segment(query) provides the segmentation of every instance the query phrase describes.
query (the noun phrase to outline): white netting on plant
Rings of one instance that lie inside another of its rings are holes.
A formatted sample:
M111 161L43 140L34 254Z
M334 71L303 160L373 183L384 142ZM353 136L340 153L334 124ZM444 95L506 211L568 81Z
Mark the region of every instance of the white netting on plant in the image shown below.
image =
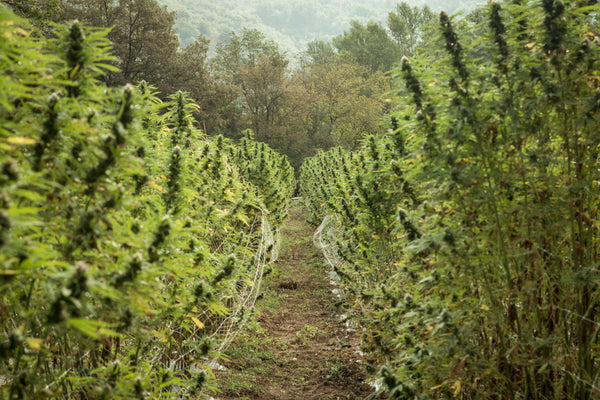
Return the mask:
M247 266L248 270L240 275L238 279L233 279L229 282L231 286L226 297L221 299L228 309L220 313L206 307L196 315L196 319L203 327L195 326L188 337L202 339L197 343L201 345L207 338L212 345L212 353L216 356L207 364L212 367L218 367L218 357L227 348L241 328L247 315L252 312L259 294L265 266L274 261L278 257L281 237L279 230L274 228L269 221L266 212L259 212L255 217L243 238L244 242L239 245L246 250L240 254L239 265ZM190 368L195 369L194 365L188 364L188 358L199 349L188 347L188 350L171 359L168 366L170 370ZM214 252L220 250L224 241L222 237L219 243L211 243Z
M326 215L319 226L313 234L313 242L316 247L320 249L331 269L329 272L329 277L333 286L336 287L331 291L340 299L344 299L345 296L340 277L335 270L348 270L348 262L343 259L340 255L341 249L350 244L348 239L344 239L344 231L339 218L335 215ZM346 312L340 315L340 319L344 321L347 327L352 328L357 328L357 324L353 317L356 312L351 309L347 309Z
M335 268L342 268L346 263L339 254L340 252L340 246L345 243L343 240L343 229L338 217L334 215L326 215L319 226L316 230L313 236L313 242L315 246L321 250L329 265Z
M217 353L222 353L235 337L239 330L240 326L248 312L253 310L256 300L259 294L265 267L269 263L275 261L278 256L280 245L280 237L279 230L272 227L265 213L262 213L254 220L251 232L256 228L259 223L260 235L259 242L255 252L252 256L252 262L251 264L253 269L244 282L237 281L236 286L236 298L229 299L229 311L226 317L222 319L212 335L211 339L218 344L215 349ZM245 265L247 260L242 260Z

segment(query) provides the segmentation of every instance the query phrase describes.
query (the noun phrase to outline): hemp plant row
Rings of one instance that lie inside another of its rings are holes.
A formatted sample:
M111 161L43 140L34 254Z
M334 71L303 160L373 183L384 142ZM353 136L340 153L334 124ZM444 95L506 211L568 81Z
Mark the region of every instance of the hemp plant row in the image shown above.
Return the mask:
M264 162L254 167L257 173L269 174L269 194L247 171L252 160L236 157L239 146L222 138L209 138L193 126L192 112L196 107L184 92L173 94L167 103L160 102L149 84L109 89L99 82L103 72L113 69L105 31L89 29L76 22L56 28L56 39L37 38L27 23L0 7L0 191L0 397L11 399L40 398L98 398L111 399L192 397L212 388L210 362L227 339L247 318L260 285L261 267L272 255L275 244L264 241L285 217L285 207L293 181L286 159L265 146L253 145ZM274 166L282 172L260 170ZM224 321L232 322L224 332Z
M304 164L300 184L317 222L323 217L323 207L337 219L337 250L341 261L340 274L366 333L364 343L372 369L378 371L391 398L534 399L589 399L598 397L599 299L598 273L599 253L600 170L598 164L600 121L598 5L594 2L544 0L526 3L491 3L482 10L483 22L475 25L440 14L438 48L430 54L436 59L404 60L396 72L405 88L399 89L396 110L390 117L392 129L388 135L366 139L361 149L352 153L336 150L318 155ZM314 190L312 182L325 186Z

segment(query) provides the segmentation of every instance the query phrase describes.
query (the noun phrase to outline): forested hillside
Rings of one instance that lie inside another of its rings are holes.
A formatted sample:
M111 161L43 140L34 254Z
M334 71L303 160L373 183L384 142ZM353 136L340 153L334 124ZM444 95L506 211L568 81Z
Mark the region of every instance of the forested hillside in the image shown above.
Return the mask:
M371 21L383 23L399 1L392 0L380 0L367 2L354 0L306 0L296 1L274 0L261 1L257 0L159 0L177 13L176 28L183 46L191 43L202 33L214 43L226 39L231 31L240 32L242 28L256 29L264 33L268 39L275 41L292 56L305 49L308 42L316 39L328 41L348 28L350 21L354 20L364 23ZM473 0L454 0L450 1L432 0L411 0L410 5L419 7L427 5L436 12L443 9L451 13L461 10L470 11L481 1Z

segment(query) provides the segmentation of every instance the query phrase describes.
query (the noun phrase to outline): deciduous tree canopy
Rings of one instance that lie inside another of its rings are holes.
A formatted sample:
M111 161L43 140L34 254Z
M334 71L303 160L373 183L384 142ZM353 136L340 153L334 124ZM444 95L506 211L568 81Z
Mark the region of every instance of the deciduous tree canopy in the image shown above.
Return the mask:
M388 14L387 22L391 35L397 42L400 47L400 54L403 56L412 56L414 53L419 43L425 40L424 31L427 27L435 21L435 15L427 5L421 8L415 6L411 7L407 2L403 2L396 5L396 10Z
M107 77L107 84L113 85L144 80L155 83L159 88L168 75L172 66L172 62L177 56L179 43L174 28L175 14L160 6L155 0L61 0L61 6L62 10L61 19L66 20L76 19L93 26L112 28L108 36L114 46L113 51L117 58L116 63L120 71Z
M333 44L339 52L341 57L355 63L369 67L372 72L378 71L385 72L390 70L401 57L400 49L395 41L391 39L386 30L381 24L373 22L368 22L365 26L357 21L352 21L350 29L343 34L333 39Z
M255 30L244 30L239 35L233 32L228 40L218 44L215 56L211 63L222 81L237 88L240 95L243 99L242 103L249 121L249 125L254 131L257 139L269 142L273 141L277 132L278 114L284 99L287 78L286 74L288 61L285 55L274 42L267 40L264 35Z

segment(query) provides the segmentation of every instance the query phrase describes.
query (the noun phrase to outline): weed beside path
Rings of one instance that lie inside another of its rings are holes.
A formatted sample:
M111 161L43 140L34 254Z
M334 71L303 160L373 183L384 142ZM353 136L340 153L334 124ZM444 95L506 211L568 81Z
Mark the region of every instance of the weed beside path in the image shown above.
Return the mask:
M312 243L313 230L306 222L305 209L296 201L290 211L290 217L283 228L281 254L271 273L264 278L262 291L263 297L257 305L257 320L240 333L226 353L230 360L222 363L228 370L217 374L218 386L221 392L214 397L219 399L304 400L363 399L373 392L373 388L366 384L360 355L357 351L359 339L355 331L348 328L340 318L332 288L327 277L328 269L320 252Z

